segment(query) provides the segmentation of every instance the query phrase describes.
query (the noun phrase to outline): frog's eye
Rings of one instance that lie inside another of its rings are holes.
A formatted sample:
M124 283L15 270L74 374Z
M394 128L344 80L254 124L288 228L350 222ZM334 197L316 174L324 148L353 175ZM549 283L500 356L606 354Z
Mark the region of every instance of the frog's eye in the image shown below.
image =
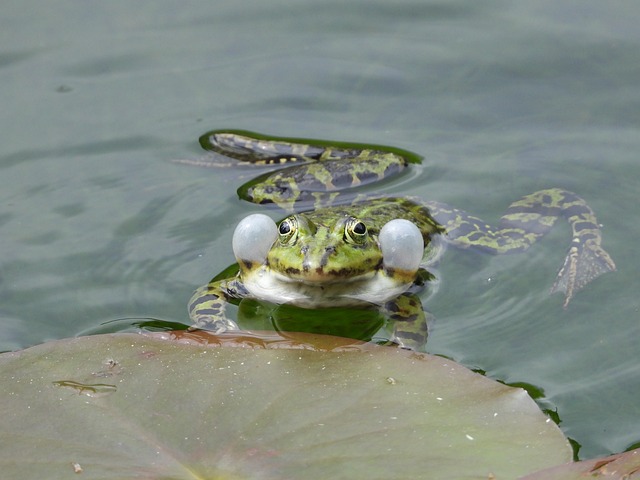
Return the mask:
M421 263L424 251L424 241L421 233L417 226L408 220L400 219L395 219L385 224L380 231L378 238L383 258L383 264L385 268L403 270L412 272L417 271Z
M282 220L278 227L278 231L280 243L284 245L289 245L294 243L297 237L298 229L298 223L295 217L289 217L283 220Z
M278 235L275 222L269 217L263 214L253 214L244 218L237 226L234 232L232 243L234 254L238 261L246 261L262 263L266 260L267 255Z
M367 228L365 224L361 221L354 218L350 218L347 222L345 228L345 241L352 244L362 244L366 241L367 235Z
M286 235L290 233L291 229L291 225L288 220L284 220L280 225L278 229L279 234L282 235Z

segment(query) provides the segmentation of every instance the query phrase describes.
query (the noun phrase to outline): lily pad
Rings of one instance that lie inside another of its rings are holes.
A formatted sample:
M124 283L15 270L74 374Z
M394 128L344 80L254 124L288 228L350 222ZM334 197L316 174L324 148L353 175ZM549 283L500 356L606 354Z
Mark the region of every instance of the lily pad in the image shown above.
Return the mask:
M627 452L602 458L587 460L575 463L571 463L543 470L522 478L521 480L579 480L587 478L594 479L636 480L640 479L640 449L635 449Z
M501 385L444 358L322 336L298 335L294 337L208 336L203 340L194 336L114 334L54 341L18 352L0 355L0 468L4 478L69 478L73 472L82 473L82 478L210 479L351 478L381 479L432 478L513 478L571 460L572 451L558 427L545 416L523 390Z

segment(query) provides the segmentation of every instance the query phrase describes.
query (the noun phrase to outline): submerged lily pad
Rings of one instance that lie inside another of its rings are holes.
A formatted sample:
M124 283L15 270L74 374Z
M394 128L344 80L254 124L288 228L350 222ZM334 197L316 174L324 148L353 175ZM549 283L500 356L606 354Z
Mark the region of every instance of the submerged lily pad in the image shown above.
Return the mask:
M73 472L83 473L81 478L213 479L348 478L384 479L407 478L512 478L571 460L571 448L557 426L544 416L523 390L501 385L443 358L389 348L355 344L340 338L303 335L292 339L210 336L208 346L184 333L180 339L166 335L114 334L55 341L17 352L0 355L0 465L4 478L69 478Z

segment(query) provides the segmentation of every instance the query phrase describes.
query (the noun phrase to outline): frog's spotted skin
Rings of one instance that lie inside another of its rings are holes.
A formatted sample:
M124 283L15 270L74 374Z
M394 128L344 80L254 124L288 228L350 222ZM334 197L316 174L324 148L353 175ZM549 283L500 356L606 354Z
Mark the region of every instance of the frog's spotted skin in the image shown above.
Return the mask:
M515 253L524 251L550 230L558 218L563 217L572 227L572 243L564 262L551 289L551 294L560 291L565 293L564 307L567 307L575 293L601 274L615 269L615 264L608 254L601 246L601 235L595 214L582 198L572 192L553 187L530 194L511 204L500 220L498 227L494 227L477 218L459 210L438 202L425 202L432 215L444 228L448 241L457 247L478 249L494 254Z
M394 325L393 342L409 348L418 348L427 338L427 318L418 298L412 292L426 274L419 266L420 254L408 260L408 251L424 248L423 266L437 256L436 240L462 248L473 248L496 254L523 252L550 230L558 218L563 217L572 227L572 244L551 290L565 292L564 307L568 305L575 293L602 273L615 270L615 264L601 245L601 234L595 215L583 199L571 192L556 188L542 190L523 197L510 205L497 226L442 203L411 198L368 197L362 196L345 200L341 190L378 181L398 173L419 159L409 152L381 147L359 146L329 146L316 141L298 141L249 135L239 131L211 132L200 140L203 146L226 157L253 164L278 165L280 169L262 175L239 188L239 197L260 204L276 204L292 214L276 226L263 214L242 221L234 235L234 248L240 269L235 277L214 280L197 291L190 302L190 315L196 327L222 331L238 328L224 313L226 303L233 299L253 297L277 303L290 303L307 308L320 308L366 302L379 308ZM382 227L395 219L408 220L391 224L394 236L380 235ZM409 221L416 226L415 232L406 230Z

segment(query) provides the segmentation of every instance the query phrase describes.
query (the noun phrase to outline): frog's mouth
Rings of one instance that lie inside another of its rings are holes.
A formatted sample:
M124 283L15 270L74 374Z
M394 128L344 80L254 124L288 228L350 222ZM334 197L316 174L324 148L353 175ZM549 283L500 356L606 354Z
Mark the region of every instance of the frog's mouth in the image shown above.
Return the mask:
M275 280L284 283L301 283L310 286L318 286L338 284L343 283L348 284L371 281L377 275L377 270L363 272L353 269L347 268L343 268L335 270L327 270L320 267L312 269L305 269L289 268L283 272L273 271L271 272Z

